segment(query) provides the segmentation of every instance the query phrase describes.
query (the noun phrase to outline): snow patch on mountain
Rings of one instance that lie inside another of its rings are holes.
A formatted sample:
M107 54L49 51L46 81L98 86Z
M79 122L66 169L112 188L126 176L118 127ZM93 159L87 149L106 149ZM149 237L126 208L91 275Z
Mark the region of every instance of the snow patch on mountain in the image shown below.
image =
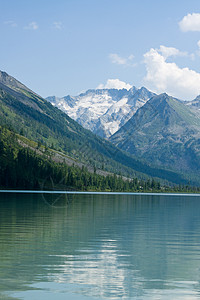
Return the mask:
M139 108L145 104L155 94L149 91L145 88L138 89L134 86L130 89L101 89L89 90L77 96L67 96L62 98L54 97L48 97L47 100L60 109L66 113L73 119L75 120L85 128L90 130L102 137L107 138L114 134L117 131L134 115L138 108Z

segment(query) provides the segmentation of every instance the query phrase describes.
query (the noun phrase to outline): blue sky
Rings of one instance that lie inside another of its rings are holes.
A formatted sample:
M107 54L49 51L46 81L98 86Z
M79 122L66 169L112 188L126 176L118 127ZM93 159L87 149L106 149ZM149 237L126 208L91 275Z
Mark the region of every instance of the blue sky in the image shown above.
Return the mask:
M200 92L200 0L167 1L149 0L39 0L30 1L26 0L0 0L1 8L0 29L1 33L0 64L0 69L15 77L39 94L44 97L52 95L63 96L70 94L75 96L80 92L91 88L113 86L120 87L132 85L139 87L143 85L156 92L166 92L173 96L185 99L194 99ZM114 78L116 81L107 81Z

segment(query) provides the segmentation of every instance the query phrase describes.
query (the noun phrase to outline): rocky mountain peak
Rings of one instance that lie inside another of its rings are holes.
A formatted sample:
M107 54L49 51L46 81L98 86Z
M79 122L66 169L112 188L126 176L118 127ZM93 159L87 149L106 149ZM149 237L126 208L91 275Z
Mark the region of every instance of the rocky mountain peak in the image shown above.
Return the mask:
M47 100L68 114L72 118L84 127L92 131L96 134L102 137L107 138L113 134L132 117L139 107L143 106L149 99L155 95L155 94L149 91L145 88L137 89L134 85L130 90L124 89L119 90L117 89L97 89L89 90L77 96L72 97L68 96L62 98L52 97L48 97Z
M26 89L27 89L24 85L13 77L7 74L6 72L0 71L0 83L7 86L8 87L15 89L21 88Z
M200 95L199 95L192 101L185 101L186 105L191 106L191 107L199 109L200 107Z

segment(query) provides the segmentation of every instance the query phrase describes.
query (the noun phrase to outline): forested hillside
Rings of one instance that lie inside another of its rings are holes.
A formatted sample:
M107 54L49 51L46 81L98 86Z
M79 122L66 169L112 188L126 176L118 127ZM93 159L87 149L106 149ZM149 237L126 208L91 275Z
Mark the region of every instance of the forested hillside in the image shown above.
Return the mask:
M122 151L107 141L101 138L96 136L90 131L85 129L69 117L63 112L53 106L45 100L30 90L6 73L1 72L0 81L0 123L2 126L6 125L10 130L19 134L48 148L54 149L67 155L76 161L81 163L88 168L99 169L133 178L137 177L142 179L155 178L177 184L186 184L190 179L188 176L182 175L175 172L151 166Z
M119 131L112 136L110 140L118 147L150 163L161 167L161 168L165 167L175 171L181 172L186 174L190 174L191 178L199 182L200 163L200 117L199 110L195 109L192 109L192 105L188 105L176 99L171 97L166 94L163 94L152 98L142 107L135 114Z
M173 186L161 185L160 182L153 179L143 180L136 177L132 179L125 179L121 176L117 176L116 174L110 174L105 176L97 174L97 172L94 168L93 172L89 172L86 167L68 166L65 162L61 163L55 162L51 149L45 148L39 145L34 150L29 147L22 147L21 144L24 138L2 126L0 126L0 188L14 189L59 190L100 191L138 192L145 192L188 191L198 192L200 189L186 185Z
M73 166L69 166L65 163L59 163L54 161L51 155L51 150L46 148L44 152L39 148L43 146L39 146L34 151L29 148L25 148L20 145L20 136L1 126L0 131L0 187L8 188L27 189L59 189L57 188L72 190L86 190L109 191L131 191L148 190L152 187L152 190L160 190L160 184L154 180L152 182L148 181L149 182L140 181L136 178L133 180L125 180L120 176L116 176L116 174L104 176L97 174L95 169L92 174L84 167L81 168Z

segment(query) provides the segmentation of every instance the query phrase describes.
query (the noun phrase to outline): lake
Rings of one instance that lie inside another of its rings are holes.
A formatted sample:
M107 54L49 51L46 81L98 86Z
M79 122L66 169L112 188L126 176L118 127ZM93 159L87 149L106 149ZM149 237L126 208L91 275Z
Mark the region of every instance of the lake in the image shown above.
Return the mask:
M117 194L35 193L5 193L0 193L0 299L7 300L21 299L30 300L61 300L68 299L72 300L101 299L131 299L148 300L153 299L186 300L200 299L200 195L153 195Z

